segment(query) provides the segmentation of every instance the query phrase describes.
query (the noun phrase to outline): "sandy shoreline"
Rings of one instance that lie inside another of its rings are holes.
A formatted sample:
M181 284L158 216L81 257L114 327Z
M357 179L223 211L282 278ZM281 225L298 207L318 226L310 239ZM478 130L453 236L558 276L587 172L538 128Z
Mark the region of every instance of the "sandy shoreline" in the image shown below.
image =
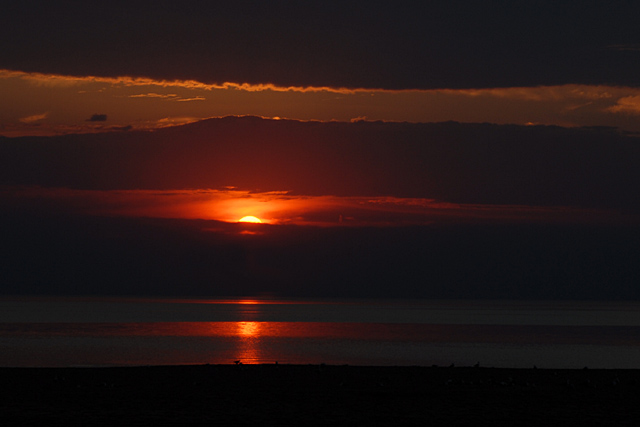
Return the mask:
M461 367L380 367L313 365L200 365L102 368L0 368L0 383L10 396L0 402L0 425L298 425L302 422L323 425L455 425L485 423L493 425L563 425L579 423L590 425L637 425L640 420L640 370L594 370L509 369Z

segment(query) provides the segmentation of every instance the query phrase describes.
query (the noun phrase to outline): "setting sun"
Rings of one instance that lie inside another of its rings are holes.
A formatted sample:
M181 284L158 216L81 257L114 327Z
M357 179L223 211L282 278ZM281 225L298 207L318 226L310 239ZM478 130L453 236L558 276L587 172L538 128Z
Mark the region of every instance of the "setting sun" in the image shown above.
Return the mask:
M258 218L254 216L245 216L238 220L238 222L251 223L262 223L262 221Z

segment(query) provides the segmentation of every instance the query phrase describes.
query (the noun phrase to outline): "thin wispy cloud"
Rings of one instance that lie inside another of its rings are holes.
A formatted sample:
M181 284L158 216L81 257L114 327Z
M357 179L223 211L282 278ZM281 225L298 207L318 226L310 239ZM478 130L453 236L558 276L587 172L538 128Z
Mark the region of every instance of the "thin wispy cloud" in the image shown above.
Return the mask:
M621 96L630 92L640 92L639 88L628 88L605 86L569 85L561 86L548 86L526 87L471 89L450 90L450 89L437 91L446 94L473 97L490 97L531 101L556 101L576 99L581 99L592 100L616 98Z
M252 92L270 91L281 92L319 92L342 93L367 92L371 89L358 89L336 88L325 86L319 87L309 86L305 87L299 86L279 86L272 84L252 84L240 82L227 82L220 84L209 84L194 80L163 80L141 77L130 77L126 76L116 77L86 76L74 76L33 72L25 72L17 70L0 69L0 78L19 78L30 82L36 85L49 87L60 86L66 87L91 83L105 83L113 85L121 85L129 87L144 86L153 86L165 88L177 88L207 90L228 89Z
M144 94L137 94L129 95L130 98L157 98L168 99L172 99L179 96L176 94L168 94L150 93L146 93Z
M203 96L197 96L188 98L184 98L176 94L172 93L168 94L152 93L147 93L145 94L137 94L129 95L130 98L152 98L161 99L169 101L183 102L196 101L203 101L207 99Z
M19 120L21 123L28 124L32 124L43 120L47 118L49 114L48 112L45 113L32 115L20 118Z
M177 102L182 102L201 101L206 101L206 98L201 96L195 96L197 97L187 98L178 98L174 100Z

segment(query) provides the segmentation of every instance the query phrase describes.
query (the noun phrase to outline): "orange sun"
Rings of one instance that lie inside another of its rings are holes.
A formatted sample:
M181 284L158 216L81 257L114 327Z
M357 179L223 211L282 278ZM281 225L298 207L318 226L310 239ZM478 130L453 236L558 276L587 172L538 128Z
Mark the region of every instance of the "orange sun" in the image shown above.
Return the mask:
M254 216L245 216L238 220L238 222L251 223L262 223L262 221L258 218Z

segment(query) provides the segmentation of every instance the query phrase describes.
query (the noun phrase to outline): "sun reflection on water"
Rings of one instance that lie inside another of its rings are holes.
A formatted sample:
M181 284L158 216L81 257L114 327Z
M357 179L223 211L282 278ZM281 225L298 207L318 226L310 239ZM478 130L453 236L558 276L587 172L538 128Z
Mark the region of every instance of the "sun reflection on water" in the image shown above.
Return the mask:
M257 338L260 334L260 322L237 322L238 335L245 337L253 337Z
M237 331L237 335L241 338L237 344L236 351L235 360L245 363L258 363L262 362L261 353L260 326L260 322L236 322Z

